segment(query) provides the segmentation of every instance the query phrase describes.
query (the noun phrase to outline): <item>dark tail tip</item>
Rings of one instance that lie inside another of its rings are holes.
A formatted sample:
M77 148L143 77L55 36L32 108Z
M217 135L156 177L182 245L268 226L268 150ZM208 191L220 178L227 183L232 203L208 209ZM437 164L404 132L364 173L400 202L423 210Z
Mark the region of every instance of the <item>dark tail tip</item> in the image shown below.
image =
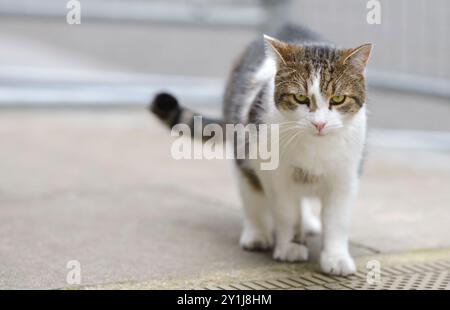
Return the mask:
M176 98L170 94L166 93L158 93L155 97L149 107L149 110L163 120L166 120L173 116L175 111L179 110L179 106L178 102Z

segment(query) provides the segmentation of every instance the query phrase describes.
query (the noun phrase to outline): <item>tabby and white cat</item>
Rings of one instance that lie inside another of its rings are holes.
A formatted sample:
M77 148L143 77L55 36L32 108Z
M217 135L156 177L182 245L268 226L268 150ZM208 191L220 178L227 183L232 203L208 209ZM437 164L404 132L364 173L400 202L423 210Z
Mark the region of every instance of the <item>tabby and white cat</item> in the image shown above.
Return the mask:
M273 248L273 256L276 260L292 262L308 260L308 249L304 246L305 235L309 233L319 233L322 227L322 247L319 264L324 272L337 275L347 275L356 272L355 264L349 253L348 242L351 213L358 187L359 169L361 165L366 136L365 82L364 72L372 47L370 43L354 48L337 48L320 42L317 36L302 27L289 25L284 27L274 36L278 39L266 36L250 44L233 68L225 93L223 121L209 119L207 123L229 124L280 124L280 146L282 155L278 169L261 171L258 160L236 160L239 187L244 208L244 227L240 240L241 247L248 250L267 250ZM150 109L169 126L179 123L191 125L194 113L179 106L177 100L169 94L159 94L154 101ZM305 197L318 197L322 203L321 222L314 216L305 201Z

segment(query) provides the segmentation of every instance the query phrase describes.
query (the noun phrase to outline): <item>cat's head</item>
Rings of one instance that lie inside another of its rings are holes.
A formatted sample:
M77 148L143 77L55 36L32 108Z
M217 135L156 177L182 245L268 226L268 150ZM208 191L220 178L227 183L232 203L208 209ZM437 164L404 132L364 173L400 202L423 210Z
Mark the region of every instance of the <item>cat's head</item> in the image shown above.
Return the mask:
M373 44L365 44L355 48L341 49L325 45L311 44L299 45L286 43L264 35L267 55L276 67L274 97L276 107L287 120L296 121L305 131L315 135L326 135L346 126L356 113L362 108L365 101L365 83L364 72Z

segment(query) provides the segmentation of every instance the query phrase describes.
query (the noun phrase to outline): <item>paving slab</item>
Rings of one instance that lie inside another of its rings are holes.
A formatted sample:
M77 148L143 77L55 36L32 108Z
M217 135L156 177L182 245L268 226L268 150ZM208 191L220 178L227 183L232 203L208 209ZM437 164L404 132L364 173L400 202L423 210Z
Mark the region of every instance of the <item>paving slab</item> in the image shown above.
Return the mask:
M120 109L2 110L0 114L0 219L0 288L66 288L67 262L76 259L82 264L82 285L102 285L110 283L170 283L210 277L221 272L231 275L245 269L257 273L266 268L301 270L310 270L308 264L281 264L272 261L268 253L251 253L240 250L238 244L241 221L240 204L230 168L232 162L221 160L176 161L170 155L171 138L168 131L142 109ZM450 247L449 207L450 203L450 153L444 151L387 149L371 146L354 216L352 231L352 251L355 256L398 253L425 248ZM311 246L317 248L317 240L310 239Z

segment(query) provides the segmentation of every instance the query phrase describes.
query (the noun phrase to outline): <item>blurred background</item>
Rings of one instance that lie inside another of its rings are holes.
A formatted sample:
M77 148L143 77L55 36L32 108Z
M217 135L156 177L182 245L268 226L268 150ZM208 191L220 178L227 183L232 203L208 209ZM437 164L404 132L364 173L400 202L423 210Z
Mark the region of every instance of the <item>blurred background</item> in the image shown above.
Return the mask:
M0 105L49 105L82 104L98 105L127 104L145 105L157 90L170 89L190 103L220 105L224 82L232 62L248 43L265 32L269 33L285 22L302 23L337 45L352 47L367 42L373 42L375 47L369 67L369 82L371 86L394 91L371 106L374 111L374 124L384 127L393 127L448 130L446 119L439 117L448 112L447 102L450 97L450 40L448 35L450 3L444 0L403 0L381 1L381 24L368 24L366 17L370 10L366 6L370 1L352 0L333 1L325 0L280 0L218 0L214 1L194 0L190 1L182 0L158 1L154 0L81 0L81 25L66 24L67 0L0 0ZM408 92L423 96L404 105L397 97L399 92ZM405 109L409 112L398 117Z
M446 0L381 0L381 24L367 24L367 0L190 0L81 0L81 24L67 24L68 0L0 0L0 288L45 288L66 287L66 262L75 259L81 261L84 285L132 281L158 281L145 287L154 288L163 280L198 277L218 271L224 272L271 265L271 256L241 251L238 246L240 227L240 202L226 161L176 161L170 157L171 135L144 109L157 91L167 90L176 94L184 104L198 111L213 114L220 113L224 84L233 61L250 41L274 30L285 22L302 23L338 46L355 47L369 41L375 45L368 67L369 152L352 230L352 253L357 256L404 252L409 250L449 247L450 163L450 2Z

